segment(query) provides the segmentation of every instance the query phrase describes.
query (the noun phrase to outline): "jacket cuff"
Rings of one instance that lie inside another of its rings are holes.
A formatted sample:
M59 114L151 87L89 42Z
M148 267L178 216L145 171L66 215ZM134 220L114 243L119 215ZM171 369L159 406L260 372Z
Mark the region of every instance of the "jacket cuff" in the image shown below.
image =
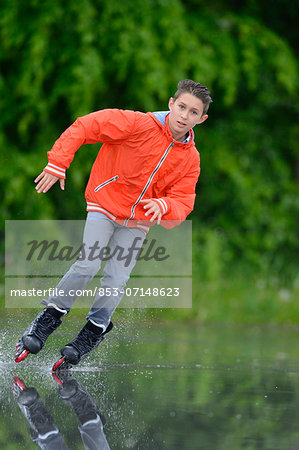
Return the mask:
M163 198L153 198L153 200L157 202L161 210L162 214L162 215L166 214L168 210L168 206L166 202Z
M58 177L61 178L65 179L66 177L65 173L65 169L53 164L54 163L48 163L46 167L44 169L45 172L49 173Z

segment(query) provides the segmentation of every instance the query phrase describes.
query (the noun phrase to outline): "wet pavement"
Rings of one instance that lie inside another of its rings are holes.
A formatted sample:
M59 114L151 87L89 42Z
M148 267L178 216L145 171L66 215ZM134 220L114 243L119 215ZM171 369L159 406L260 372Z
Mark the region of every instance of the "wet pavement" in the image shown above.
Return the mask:
M84 323L84 316L67 317L65 323L49 338L45 347L38 355L28 357L23 363L15 364L13 358L15 342L34 315L28 311L2 313L0 347L1 354L0 371L0 396L1 400L0 441L1 449L70 449L209 449L213 450L262 449L299 450L299 352L298 341L299 331L295 329L230 326L201 326L193 324L163 323L158 321L158 312L150 319L144 320L142 313L126 313L114 316L115 329L92 355L69 373L52 376L51 366L59 356L59 349L73 338Z

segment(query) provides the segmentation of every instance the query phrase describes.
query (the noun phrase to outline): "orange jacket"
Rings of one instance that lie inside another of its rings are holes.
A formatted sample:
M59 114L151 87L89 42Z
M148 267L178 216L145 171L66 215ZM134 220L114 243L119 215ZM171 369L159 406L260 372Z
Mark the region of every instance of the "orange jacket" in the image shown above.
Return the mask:
M190 130L191 138L187 144L173 140L168 124L168 117L166 116L165 125L152 113L145 113L115 109L106 109L80 117L62 134L48 153L48 164L44 170L61 178L65 178L65 170L68 169L75 153L81 145L99 142L103 144L93 165L85 193L87 204L87 211L98 211L103 212L109 217L126 226L136 226L137 220L141 228L148 230L149 220L145 215L145 210L139 200L152 198L157 201L163 214L161 224L167 228L171 228L175 225L164 221L183 221L194 207L195 193L195 187L200 171L200 161L199 154L195 147L193 131Z

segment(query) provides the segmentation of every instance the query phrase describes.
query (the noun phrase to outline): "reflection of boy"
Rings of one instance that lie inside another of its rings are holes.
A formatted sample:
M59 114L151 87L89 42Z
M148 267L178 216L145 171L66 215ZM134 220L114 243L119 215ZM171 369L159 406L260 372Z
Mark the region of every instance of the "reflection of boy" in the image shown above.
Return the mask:
M94 400L77 380L71 377L67 370L57 376L53 376L54 380L59 384L58 393L63 400L69 403L79 422L79 429L82 441L85 449L94 449L109 450L109 446L103 428L106 422L104 417L100 412ZM14 377L13 384L13 392L15 397L22 412L30 424L31 432L31 439L38 444L41 449L46 450L68 450L60 431L56 426L53 418L45 406L39 395L38 391L33 387L26 387L23 381L19 377Z
M23 381L19 377L14 377L13 384L13 393L23 414L26 418L30 426L30 437L41 449L48 450L67 450L67 447L62 436L60 431L56 426L53 417L46 408L37 391L34 387L26 387Z
M88 212L83 241L86 247L92 247L96 241L101 249L109 244L111 254L118 247L128 249L137 238L141 246L151 224L156 222L167 228L172 226L169 221L183 221L193 209L195 197L195 188L199 173L199 155L195 147L192 128L206 120L208 107L212 101L208 89L204 86L191 80L184 80L179 83L177 92L169 101L169 112L145 113L110 109L95 112L77 119L57 140L48 155L48 163L44 170L35 180L37 193L45 193L59 180L61 190L65 187L65 172L79 147L84 144L102 142L103 146L99 152L91 171L85 194ZM118 295L113 297L113 306L110 297L97 296L87 318L87 323L76 338L61 350L63 358L53 367L57 368L66 361L76 364L98 344L112 327L111 316L122 297L123 289L135 264L137 253L130 264L126 266L122 261L112 258L107 261L100 287L117 289ZM75 299L68 292L82 289L93 277L99 271L101 262L99 259L91 261L86 258L82 261L76 261L60 282L57 287L66 294L62 297L51 296L42 302L47 306L31 324L17 344L16 361L21 361L30 353L37 353L43 346L47 338L61 323L60 318L69 311Z

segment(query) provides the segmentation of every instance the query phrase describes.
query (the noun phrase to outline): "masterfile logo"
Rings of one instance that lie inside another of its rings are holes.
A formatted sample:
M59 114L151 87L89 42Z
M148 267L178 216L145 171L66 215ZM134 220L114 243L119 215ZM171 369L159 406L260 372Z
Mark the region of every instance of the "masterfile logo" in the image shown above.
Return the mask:
M101 279L104 273L106 264L116 263L126 268L133 263L134 267L130 278L122 292L124 296L119 307L185 307L192 307L192 221L186 221L168 230L155 224L146 235L141 230L142 238L138 236L131 240L129 245L117 245L111 246L111 242L101 245L97 236L88 234L88 243L84 239L85 221L16 221L6 221L5 242L5 281L6 307L35 307L47 297L46 292L52 292L62 278L76 261L89 261L98 268L91 274L82 274L88 278L87 289L76 289L76 307L89 307L94 294L102 295ZM116 297L116 288L107 296Z

